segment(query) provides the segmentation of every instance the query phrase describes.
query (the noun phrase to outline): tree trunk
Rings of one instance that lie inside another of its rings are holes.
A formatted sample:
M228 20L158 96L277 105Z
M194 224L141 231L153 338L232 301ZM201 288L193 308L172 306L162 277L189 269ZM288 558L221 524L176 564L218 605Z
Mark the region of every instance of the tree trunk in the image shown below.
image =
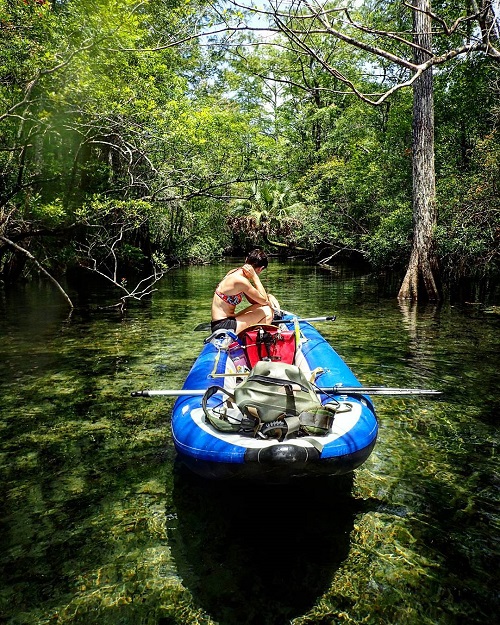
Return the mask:
M412 157L413 171L413 246L407 270L398 295L400 299L417 300L422 280L428 300L439 300L440 296L437 279L438 273L438 266L433 237L437 218L435 191L434 132L433 83L432 69L428 69L415 82L413 88L413 153ZM430 0L414 0L414 42L421 47L415 51L415 61L419 64L430 58L425 50L431 50L432 45L431 26L431 18L424 11L431 12Z

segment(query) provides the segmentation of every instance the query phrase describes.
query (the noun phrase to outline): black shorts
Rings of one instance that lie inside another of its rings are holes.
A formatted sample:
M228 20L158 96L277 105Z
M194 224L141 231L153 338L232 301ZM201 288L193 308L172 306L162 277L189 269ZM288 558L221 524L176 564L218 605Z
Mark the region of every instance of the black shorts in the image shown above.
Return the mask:
M227 329L232 331L236 331L237 326L237 322L235 317L229 317L222 319L211 322L211 331L214 332L221 329Z

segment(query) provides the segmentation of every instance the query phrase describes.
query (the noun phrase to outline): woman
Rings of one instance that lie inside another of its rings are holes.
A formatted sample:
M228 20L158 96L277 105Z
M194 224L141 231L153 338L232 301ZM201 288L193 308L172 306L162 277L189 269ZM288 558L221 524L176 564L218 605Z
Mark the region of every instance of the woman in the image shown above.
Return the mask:
M259 275L268 265L267 255L261 250L252 250L248 256L243 266L231 271L224 277L215 290L212 305L212 317L211 328L212 332L221 329L228 329L238 333L250 326L261 323L268 324L272 322L274 309L279 309L279 304L273 296L267 294L260 280ZM242 300L244 294L250 305L235 315L235 308Z

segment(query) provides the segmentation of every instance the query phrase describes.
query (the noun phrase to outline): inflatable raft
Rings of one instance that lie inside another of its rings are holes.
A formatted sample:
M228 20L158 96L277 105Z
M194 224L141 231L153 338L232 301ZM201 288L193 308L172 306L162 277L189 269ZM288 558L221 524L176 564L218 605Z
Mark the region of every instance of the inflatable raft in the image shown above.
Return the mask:
M180 460L196 473L209 478L241 478L279 480L304 476L345 474L351 472L367 460L376 442L378 427L375 411L369 396L355 390L362 386L344 361L310 323L287 313L271 326L254 326L239 336L221 330L205 340L205 344L187 377L173 408L172 425L173 440Z

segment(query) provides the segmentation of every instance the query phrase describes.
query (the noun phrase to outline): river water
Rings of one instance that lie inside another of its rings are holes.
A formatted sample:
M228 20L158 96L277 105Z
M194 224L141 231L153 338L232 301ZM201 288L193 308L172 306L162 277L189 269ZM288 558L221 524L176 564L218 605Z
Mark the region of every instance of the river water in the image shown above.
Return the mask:
M286 308L306 317L336 313L337 322L316 325L365 385L434 387L444 391L441 399L398 397L374 398L380 425L379 439L371 458L351 476L276 487L211 483L187 474L177 465L169 427L172 399L131 399L130 391L143 388L180 388L206 336L192 328L208 319L212 289L230 264L170 271L149 303L130 307L123 319L114 311L68 313L65 303L50 285L31 285L0 296L0 385L1 541L0 622L11 624L187 625L426 624L472 625L499 621L499 515L498 440L500 323L499 308L478 303L440 307L399 305L371 275L338 268L329 270L298 263L272 263L262 280ZM77 303L102 304L111 296L80 287L70 293Z

